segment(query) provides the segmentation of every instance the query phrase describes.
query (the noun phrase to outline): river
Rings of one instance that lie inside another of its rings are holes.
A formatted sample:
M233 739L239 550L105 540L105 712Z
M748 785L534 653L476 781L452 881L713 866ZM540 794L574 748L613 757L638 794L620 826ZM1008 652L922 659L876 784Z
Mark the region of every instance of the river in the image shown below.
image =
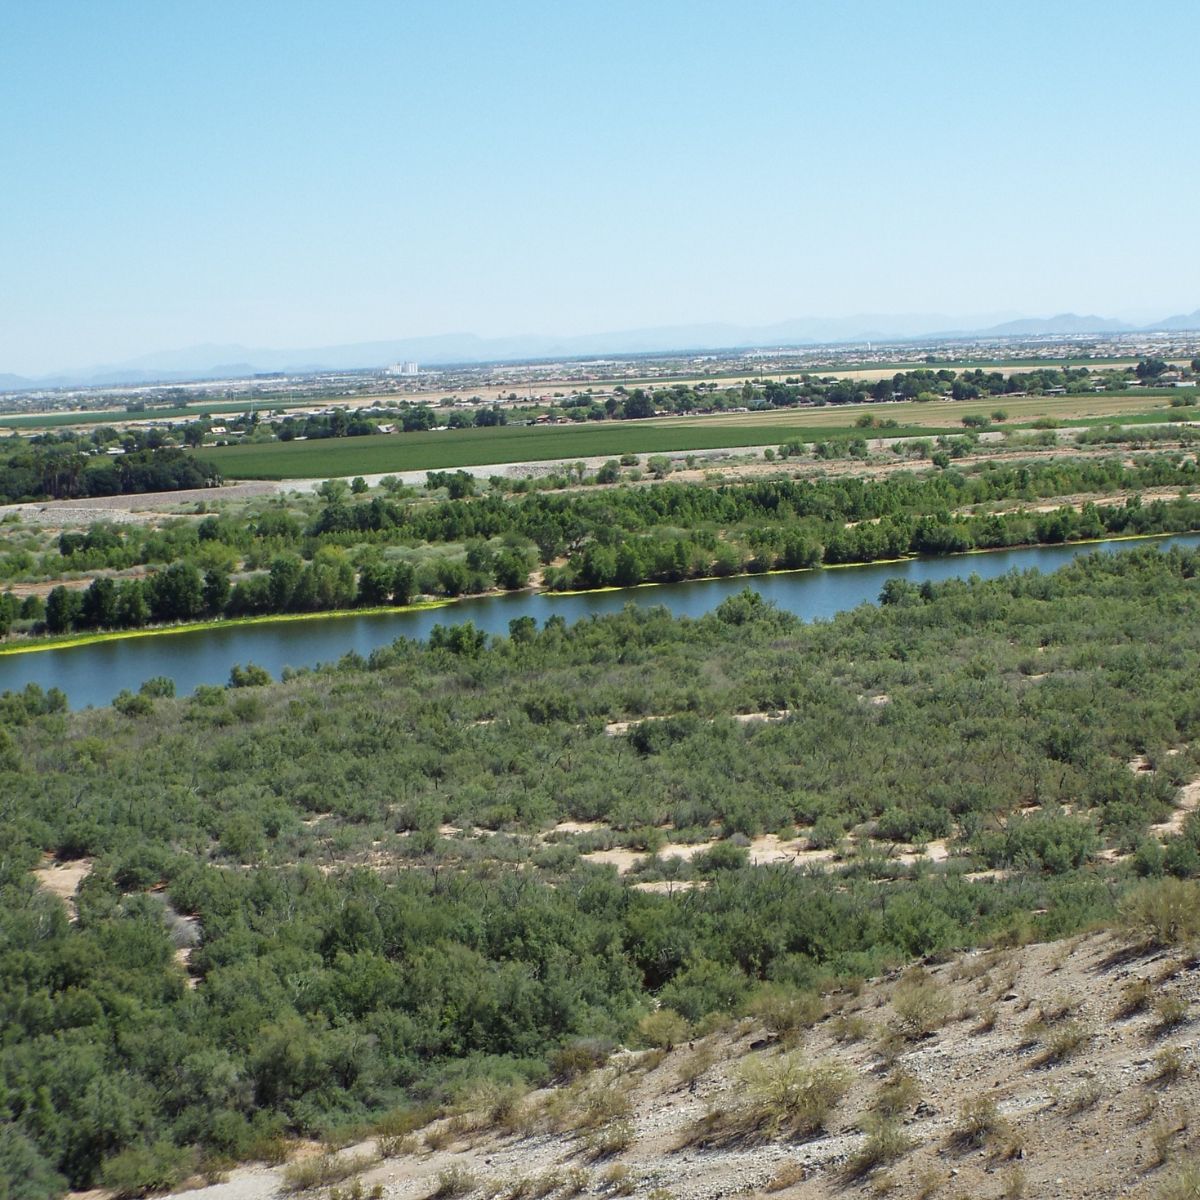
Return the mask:
M919 583L973 575L991 579L1014 569L1055 570L1080 554L1097 551L1117 552L1144 545L1197 547L1200 533L1162 538L1037 547L839 568L680 583L570 595L522 592L463 600L441 608L396 613L360 614L213 628L195 632L129 638L0 657L0 690L19 689L31 682L63 690L72 708L107 705L121 689L136 690L148 677L172 677L181 696L190 693L197 685L226 683L232 665L257 663L277 678L285 667L304 667L335 661L352 650L364 656L399 637L426 638L434 624L449 625L469 621L489 633L507 633L509 621L528 614L542 623L553 614L572 622L590 615L618 611L627 604L667 606L676 615L698 617L715 608L725 598L749 586L783 609L807 620L823 619L876 599L886 579L900 578Z

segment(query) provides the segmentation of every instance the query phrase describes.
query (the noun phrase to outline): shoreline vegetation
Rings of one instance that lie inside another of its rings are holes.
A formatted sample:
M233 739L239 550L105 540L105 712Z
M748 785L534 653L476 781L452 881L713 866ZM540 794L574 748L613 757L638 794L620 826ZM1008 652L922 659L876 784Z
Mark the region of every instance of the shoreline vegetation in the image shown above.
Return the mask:
M1018 550L1045 548L1062 545L1082 546L1124 541L1148 541L1186 535L1200 531L1198 527L1191 530L1172 530L1141 534L1121 534L1072 540L1064 543L1034 543L973 549L947 554L913 555L862 562L822 563L793 568L775 568L766 571L692 577L675 581L647 581L625 586L614 585L573 590L552 590L542 586L532 586L511 591L499 589L454 597L430 598L404 605L387 605L213 619L129 630L104 630L62 637L30 638L25 641L0 645L0 658L43 651L67 649L113 641L229 629L249 626L380 615L394 615L452 607L464 601L478 601L505 595L529 594L571 597L720 581L803 574L818 571L897 565L914 561L961 558Z
M359 608L325 610L309 612L269 614L204 620L126 630L104 630L61 637L31 638L25 643L0 644L0 657L49 650L65 649L111 641L218 630L256 625L403 613L444 608L462 599L480 599L480 596L450 598L431 598L405 605L382 605Z

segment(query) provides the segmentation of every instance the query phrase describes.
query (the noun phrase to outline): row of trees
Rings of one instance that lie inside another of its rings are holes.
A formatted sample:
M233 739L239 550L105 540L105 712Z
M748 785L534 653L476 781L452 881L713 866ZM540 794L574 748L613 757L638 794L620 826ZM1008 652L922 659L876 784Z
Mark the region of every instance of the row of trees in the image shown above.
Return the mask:
M113 457L88 455L69 444L20 443L19 447L0 458L0 504L43 499L60 499L162 491L213 486L221 481L216 467L179 450L171 448L134 451Z

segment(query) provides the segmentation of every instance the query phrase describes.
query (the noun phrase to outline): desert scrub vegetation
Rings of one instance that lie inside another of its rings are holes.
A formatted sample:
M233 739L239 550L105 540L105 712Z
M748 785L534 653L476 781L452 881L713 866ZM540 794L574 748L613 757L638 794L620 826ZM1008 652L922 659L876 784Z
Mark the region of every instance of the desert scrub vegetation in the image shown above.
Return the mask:
M1115 1014L1116 1019L1128 1019L1146 1010L1154 997L1155 989L1149 980L1138 978L1128 982L1122 988Z
M1162 992L1153 1000L1154 1022L1153 1033L1158 1036L1162 1036L1185 1023L1189 1017L1189 1005L1185 997L1175 992Z
M1057 1065L1070 1059L1080 1052L1094 1037L1094 1032L1087 1026L1075 1020L1041 1029L1039 1036L1043 1048L1034 1060L1036 1065L1046 1067Z
M775 1056L754 1055L745 1062L738 1073L739 1093L728 1107L711 1110L694 1127L689 1140L707 1146L765 1142L781 1138L809 1138L821 1132L849 1090L852 1077L848 1067L833 1061L808 1062L798 1051Z
M452 1164L439 1171L435 1188L431 1195L431 1200L450 1200L467 1195L477 1187L477 1178L474 1172L462 1164Z
M474 1074L524 1089L588 1068L585 1039L630 1046L646 1013L676 1012L697 1035L766 994L799 998L962 948L1056 938L1112 919L1139 940L1185 954L1197 922L1190 831L1121 867L1074 865L1080 844L1147 843L1165 784L1126 765L1147 746L1200 746L1200 555L1174 550L1081 558L1061 572L888 589L887 601L807 626L746 591L697 621L632 608L582 623L520 621L505 637L458 625L425 644L407 641L269 685L147 696L150 712L66 711L63 698L34 687L0 697L0 977L19 981L0 1058L15 1131L43 1171L73 1190L98 1186L109 1158L174 1144L182 1161L243 1161L268 1139L329 1138L424 1096L449 1109ZM699 841L863 827L884 817L914 839L953 835L965 855L1003 863L1004 876L974 880L954 870L872 874L836 863L811 872L783 863L753 868L739 853L698 870L681 860L669 869L696 887L674 895L635 889L611 867L574 853L535 866L531 847L566 822L598 824L614 839ZM902 977L896 987L899 1051L943 1018L929 970ZM73 897L79 920L32 873L46 863L84 860L93 868ZM130 1115L104 1138L78 1143L90 1087L111 1096L110 1111ZM165 901L196 933L186 970L178 963ZM130 1010L111 1006L118 993L161 1033L156 1043L130 1035ZM794 1030L809 1014L772 999L770 1020ZM738 723L727 714L786 709L788 721ZM999 829L1033 791L1043 808ZM649 1029L682 1059L683 1031ZM161 1046L173 1047L184 1082L162 1068ZM260 700L255 714L234 707L247 690ZM1048 668L1035 683L1019 669L1026 660ZM1170 760L1193 777L1196 750ZM431 1141L453 1135L445 1119L427 1131ZM637 719L639 728L611 735L607 724ZM856 700L886 690L886 707ZM79 964L68 987L60 964Z
M896 1068L882 1081L871 1100L871 1109L881 1117L887 1119L900 1118L917 1106L922 1098L922 1090L919 1082L913 1074L901 1068Z

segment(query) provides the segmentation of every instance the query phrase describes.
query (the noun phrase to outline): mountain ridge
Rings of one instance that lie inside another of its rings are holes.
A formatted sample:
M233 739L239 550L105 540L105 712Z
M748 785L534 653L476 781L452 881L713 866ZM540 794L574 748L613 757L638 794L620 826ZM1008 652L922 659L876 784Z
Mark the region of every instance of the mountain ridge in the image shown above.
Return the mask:
M237 344L205 344L142 355L125 361L31 376L0 372L0 392L46 387L130 385L243 376L256 373L371 369L399 361L415 361L427 365L478 365L491 362L817 345L875 341L907 341L924 337L1029 337L1099 333L1174 332L1200 329L1199 309L1140 326L1102 316L1065 313L1046 318L1013 317L1009 314L987 314L972 320L992 323L975 325L940 314L867 314L829 318L797 318L758 326L716 322L572 335L522 334L487 338L464 332L293 349L252 348Z

